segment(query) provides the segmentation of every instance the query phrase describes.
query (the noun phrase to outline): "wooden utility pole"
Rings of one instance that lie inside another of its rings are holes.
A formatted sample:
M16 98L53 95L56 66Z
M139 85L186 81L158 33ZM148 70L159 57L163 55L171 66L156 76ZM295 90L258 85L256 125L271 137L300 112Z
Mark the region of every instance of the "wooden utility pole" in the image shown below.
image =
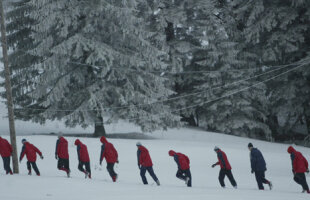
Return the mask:
M18 160L17 156L16 135L15 130L14 115L12 98L12 94L10 76L7 47L6 30L4 16L3 2L4 1L0 0L0 13L1 35L2 43L3 59L5 74L5 85L7 97L7 102L8 112L9 124L10 134L11 144L13 148L13 154L12 152L13 162L13 172L15 173L19 173Z

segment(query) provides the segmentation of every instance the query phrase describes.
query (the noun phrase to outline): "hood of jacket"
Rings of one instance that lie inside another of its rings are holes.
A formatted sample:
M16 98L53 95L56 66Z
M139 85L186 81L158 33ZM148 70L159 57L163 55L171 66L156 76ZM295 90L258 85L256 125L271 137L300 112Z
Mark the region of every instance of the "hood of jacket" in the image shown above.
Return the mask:
M289 146L287 150L287 152L291 154L291 153L295 153L297 151L291 146Z
M80 140L78 139L76 139L74 144L77 145L81 145L82 144Z
M173 156L177 153L175 151L171 150L169 152L169 156Z
M63 142L67 142L65 138L64 137L60 137L59 140L59 141Z
M108 142L106 138L103 136L100 138L101 143L105 144L106 143Z

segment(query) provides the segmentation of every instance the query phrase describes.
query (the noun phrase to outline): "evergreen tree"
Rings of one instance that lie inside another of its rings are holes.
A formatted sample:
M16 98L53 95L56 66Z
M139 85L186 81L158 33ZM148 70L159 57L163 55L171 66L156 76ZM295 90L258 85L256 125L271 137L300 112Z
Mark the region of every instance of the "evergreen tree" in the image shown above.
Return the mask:
M251 66L245 66L245 61L240 54L240 46L234 40L238 40L230 35L233 23L227 23L228 16L227 11L222 8L221 2L209 0L210 1L175 1L173 5L169 4L165 6L167 18L174 24L174 38L168 42L174 50L174 55L181 63L184 71L176 76L176 91L179 96L188 96L182 99L176 104L172 103L173 108L181 111L179 114L193 125L198 125L212 131L218 131L238 135L256 137L271 140L270 130L268 126L264 123L266 119L266 108L263 104L266 100L263 95L264 85L256 87L257 93L247 91L236 95L228 96L233 92L253 84L253 82L241 82L237 85L225 86L240 79L244 79L254 74L255 70L251 70ZM236 69L249 67L249 70L239 71L235 71ZM190 109L182 109L188 107Z
M295 138L295 130L302 124L310 131L310 83L309 67L310 59L310 2L306 0L277 0L273 1L261 0L180 0L176 1L142 0L94 0L89 2L76 0L22 0L12 4L13 9L8 12L9 43L11 50L10 60L11 64L14 101L17 118L43 123L48 119L65 119L68 126L81 126L95 125L95 135L105 134L104 123L124 119L139 125L145 131L177 126L180 117L192 125L219 132L269 140L278 139L280 134L285 134ZM281 68L277 65L288 65Z
M39 114L39 118L46 119L65 119L68 126L74 126L79 125L86 126L95 124L95 135L105 134L103 121L125 119L138 125L145 131L149 131L176 125L178 118L167 112L169 108L161 103L147 105L160 98L164 98L172 94L167 79L152 72L166 70L168 58L165 47L160 42L162 37L148 28L138 8L143 6L144 1L120 1L98 0L89 2L74 0L65 1L59 0L31 0L29 5L34 8L30 14L31 19L37 22L33 27L32 37L34 41L35 47L27 52L37 57L43 58L42 62L36 63L32 66L40 73L32 79L35 83L32 91L28 94L32 100L42 107Z
M19 110L18 108L25 107L36 109L40 108L37 102L32 99L28 94L32 91L36 84L33 78L39 75L39 71L34 68L34 64L40 61L40 57L29 54L26 52L34 47L33 39L30 37L31 33L31 28L36 22L29 16L33 8L29 3L30 0L22 0L20 1L15 1L11 2L8 6L9 10L6 14L7 20L7 28L8 36L7 34L8 45L10 49L9 61L10 69L14 72L11 75L12 91L15 108L17 108L15 111L15 117L22 120L32 120L36 122L43 122L45 119L37 117L41 110ZM4 91L1 95L4 97L6 95Z
M310 27L309 18L309 1L302 0L284 1L279 0L275 1L269 1L261 0L255 1L250 0L244 1L238 0L230 3L233 14L237 22L237 27L242 33L242 37L245 41L243 45L243 51L249 53L256 62L261 66L266 66L282 64L286 64L302 60L309 54L309 33ZM268 109L270 114L267 121L273 132L274 137L282 133L287 134L292 132L297 122L305 123L305 107L308 103L307 92L310 86L307 82L309 74L305 70L309 69L307 60L299 63L307 65L287 75L267 83L267 88L266 95L268 98ZM286 67L282 72L296 66L296 65Z

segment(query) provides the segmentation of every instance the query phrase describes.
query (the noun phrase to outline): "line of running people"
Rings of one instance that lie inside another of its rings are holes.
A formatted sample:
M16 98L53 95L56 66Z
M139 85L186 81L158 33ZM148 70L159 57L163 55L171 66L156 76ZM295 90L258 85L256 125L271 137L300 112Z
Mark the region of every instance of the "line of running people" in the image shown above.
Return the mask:
M294 175L294 181L302 186L302 192L310 193L306 179L305 172L309 173L308 163L304 156L290 145L287 150L290 155L292 163L292 171ZM248 148L250 152L251 169L251 173L254 173L259 189L264 190L263 184L267 184L271 190L273 186L271 181L265 179L266 163L262 154L258 149L253 147L252 143L248 143ZM153 169L153 164L148 149L139 142L137 142L137 162L143 184L148 184L148 182L145 175L147 171L159 187L160 183ZM114 169L115 163L118 163L118 154L112 143L108 142L106 138L103 135L100 139L101 143L102 143L100 156L100 166L105 157L107 164L107 170L112 179L113 182L116 182L118 176ZM237 184L232 173L232 168L224 151L223 151L217 146L213 149L217 155L218 161L210 167L214 168L214 167L220 164L219 181L221 187L225 188L224 179L226 175L234 188L237 188ZM188 187L192 187L192 179L190 169L190 159L184 154L169 150L168 155L174 158L178 168L176 175L176 177L184 181ZM28 175L32 175L32 168L39 177L41 175L36 164L36 154L38 154L42 160L43 156L39 149L25 139L21 140L23 145L19 160L21 161L26 154L27 160ZM70 177L69 157L68 148L68 141L60 135L56 143L55 157L58 161L57 166L59 170L65 171L68 177ZM90 161L87 146L78 139L76 139L74 144L77 146L78 161L79 161L78 169L85 174L85 178L91 178ZM4 168L7 174L13 174L13 173L10 167L10 158L12 154L12 147L6 139L0 137L0 153L3 159Z

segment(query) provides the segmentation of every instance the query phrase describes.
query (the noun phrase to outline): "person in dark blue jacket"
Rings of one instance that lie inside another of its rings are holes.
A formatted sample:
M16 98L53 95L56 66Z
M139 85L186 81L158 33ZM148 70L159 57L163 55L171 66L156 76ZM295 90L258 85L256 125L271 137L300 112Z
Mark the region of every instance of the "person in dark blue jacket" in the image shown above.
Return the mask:
M248 147L248 148L250 152L251 170L251 173L255 173L256 180L259 188L260 190L264 190L264 188L263 183L269 185L270 191L272 188L272 183L265 178L265 171L267 170L266 165L266 163L262 154L257 148L253 148L253 144L249 142Z

